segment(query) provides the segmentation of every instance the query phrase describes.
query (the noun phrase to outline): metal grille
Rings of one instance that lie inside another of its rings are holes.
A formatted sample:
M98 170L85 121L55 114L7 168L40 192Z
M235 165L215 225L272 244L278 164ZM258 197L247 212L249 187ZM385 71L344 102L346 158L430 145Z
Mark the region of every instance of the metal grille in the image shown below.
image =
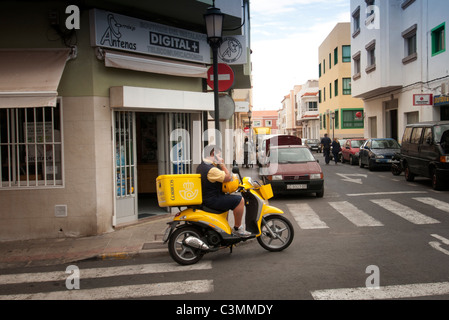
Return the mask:
M0 189L14 189L36 187L54 187L63 185L63 172L61 126L61 109L59 104L55 107L21 108L0 109Z

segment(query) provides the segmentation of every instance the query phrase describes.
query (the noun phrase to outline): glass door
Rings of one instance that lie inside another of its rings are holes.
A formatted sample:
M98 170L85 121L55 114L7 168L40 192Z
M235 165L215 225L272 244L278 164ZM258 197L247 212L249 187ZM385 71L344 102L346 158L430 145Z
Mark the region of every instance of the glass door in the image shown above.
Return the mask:
M136 158L135 138L136 134L135 127L135 113L127 111L115 111L113 120L114 124L114 175L115 197L115 208L114 225L137 220L138 211L137 208L137 189Z

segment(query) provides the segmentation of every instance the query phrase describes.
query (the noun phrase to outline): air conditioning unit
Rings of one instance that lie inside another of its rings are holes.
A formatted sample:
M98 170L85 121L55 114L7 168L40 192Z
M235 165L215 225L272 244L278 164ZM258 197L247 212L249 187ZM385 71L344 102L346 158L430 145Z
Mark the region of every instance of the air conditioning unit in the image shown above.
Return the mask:
M446 95L445 96L449 95L449 82L447 83L442 83L441 87L441 91L442 95Z

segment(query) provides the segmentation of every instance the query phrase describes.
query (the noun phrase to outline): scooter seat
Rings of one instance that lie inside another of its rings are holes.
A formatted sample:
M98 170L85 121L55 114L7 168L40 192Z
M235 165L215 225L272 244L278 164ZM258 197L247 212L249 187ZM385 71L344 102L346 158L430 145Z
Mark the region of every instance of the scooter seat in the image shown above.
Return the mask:
M216 214L221 214L225 212L226 211L221 211L209 208L203 205L199 205L195 206L189 206L189 208L191 208L195 210L201 210L209 213Z

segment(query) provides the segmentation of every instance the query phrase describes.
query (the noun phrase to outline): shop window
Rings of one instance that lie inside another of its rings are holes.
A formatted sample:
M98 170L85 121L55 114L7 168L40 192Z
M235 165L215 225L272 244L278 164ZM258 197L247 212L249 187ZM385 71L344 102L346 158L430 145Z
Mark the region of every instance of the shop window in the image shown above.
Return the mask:
M52 187L63 186L62 140L61 119L62 115L60 103L55 107L17 108L0 109L0 189L10 189Z
M444 23L433 29L431 33L432 39L432 56L433 56L437 55L446 51L445 42L445 23Z
M363 114L363 110L356 109L352 110L342 110L342 128L345 129L360 129L364 128ZM360 111L362 113L362 117L357 117L357 115Z

